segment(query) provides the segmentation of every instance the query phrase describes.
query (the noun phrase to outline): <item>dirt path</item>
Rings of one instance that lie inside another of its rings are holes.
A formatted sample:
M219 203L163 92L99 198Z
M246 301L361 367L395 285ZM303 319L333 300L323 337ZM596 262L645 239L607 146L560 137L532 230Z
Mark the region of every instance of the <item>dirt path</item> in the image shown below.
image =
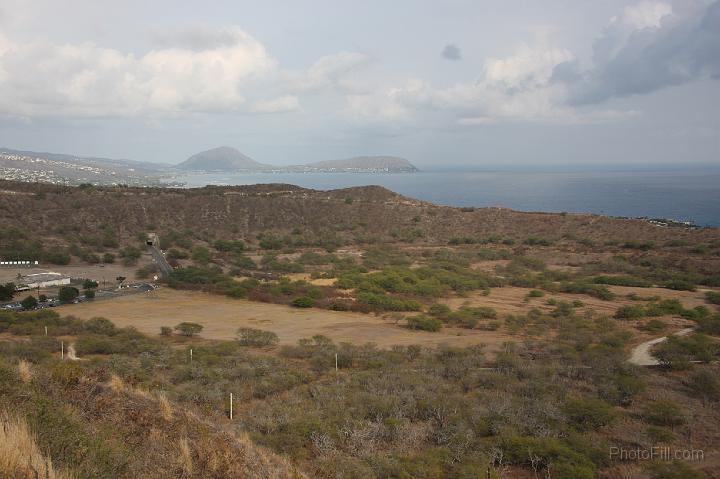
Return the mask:
M666 341L669 337L665 336L664 337L656 338L642 343L634 348L628 361L632 364L639 366L655 366L660 364L658 360L650 354L651 349L655 346ZM693 328L685 328L673 334L675 336L681 336L686 335L693 331Z

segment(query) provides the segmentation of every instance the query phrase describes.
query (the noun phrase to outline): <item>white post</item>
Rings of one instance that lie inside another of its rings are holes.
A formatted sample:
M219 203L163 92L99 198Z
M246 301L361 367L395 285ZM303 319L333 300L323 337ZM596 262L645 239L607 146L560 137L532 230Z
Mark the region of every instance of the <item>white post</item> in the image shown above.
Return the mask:
M193 356L193 351L191 347L190 349L190 361L192 364Z
M48 329L46 325L44 328L45 332L45 336L49 335L48 334Z
M335 357L335 368L336 374L338 371L338 355L336 352Z
M230 393L230 412L229 417L230 415L230 420L234 419L233 418L233 393Z
M61 341L61 359L64 359L64 341Z

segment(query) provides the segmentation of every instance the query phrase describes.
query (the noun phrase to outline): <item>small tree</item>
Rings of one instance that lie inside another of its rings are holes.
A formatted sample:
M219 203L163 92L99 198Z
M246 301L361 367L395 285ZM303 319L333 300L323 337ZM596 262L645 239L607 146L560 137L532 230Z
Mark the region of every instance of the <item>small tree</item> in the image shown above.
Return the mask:
M63 303L69 303L75 300L79 295L79 291L77 288L69 286L61 286L58 292L58 299Z
M172 333L172 328L167 326L162 326L160 329L160 334L163 336L170 336Z
M22 307L26 310L31 310L36 308L38 304L38 303L37 299L35 297L30 295L23 299L21 302Z
M278 343L278 337L276 333L268 331L252 328L238 328L237 335L239 344L246 346L255 346L260 347L274 345Z
M199 324L191 322L181 322L173 328L180 334L184 336L191 337L199 333L203 330L203 326Z
M85 279L83 282L83 287L85 290L97 288L99 283L95 281L90 279Z
M86 299L94 299L96 295L96 291L93 289L85 289L83 292L84 295Z
M16 289L15 283L9 282L4 285L0 285L0 301L7 301L11 300Z

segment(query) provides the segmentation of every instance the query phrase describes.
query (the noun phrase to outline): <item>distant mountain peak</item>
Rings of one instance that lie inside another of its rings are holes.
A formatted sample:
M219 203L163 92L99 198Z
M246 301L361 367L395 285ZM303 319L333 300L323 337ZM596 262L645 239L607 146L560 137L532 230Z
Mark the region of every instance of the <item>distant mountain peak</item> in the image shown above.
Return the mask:
M271 169L272 166L260 163L245 155L235 148L227 146L222 146L215 148L200 152L193 155L175 167L182 170L195 171L220 171L227 172L249 170L262 170Z

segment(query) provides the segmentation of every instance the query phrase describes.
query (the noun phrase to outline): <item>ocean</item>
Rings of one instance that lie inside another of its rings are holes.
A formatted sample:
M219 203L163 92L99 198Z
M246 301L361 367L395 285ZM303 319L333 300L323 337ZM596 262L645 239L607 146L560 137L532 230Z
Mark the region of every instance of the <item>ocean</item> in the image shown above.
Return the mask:
M703 226L720 226L720 169L687 169L683 170L658 170L570 172L556 171L426 171L408 174L320 173L194 174L174 178L190 187L209 185L239 185L263 183L286 183L321 190L367 185L380 185L403 195L444 205L485 207L500 206L522 211L593 213L612 216L633 217L656 217L687 221Z

